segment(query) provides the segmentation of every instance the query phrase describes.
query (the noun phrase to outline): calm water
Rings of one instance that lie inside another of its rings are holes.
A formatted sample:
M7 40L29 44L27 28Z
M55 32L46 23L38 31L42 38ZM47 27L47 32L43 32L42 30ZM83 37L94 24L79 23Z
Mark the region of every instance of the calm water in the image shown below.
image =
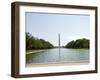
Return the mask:
M43 52L35 53L26 55L26 63L42 63L57 62L63 62L76 61L76 62L81 60L85 60L89 61L89 50L87 49L71 49L61 48L60 51L60 55L59 52L59 48L53 48L55 49L50 49Z

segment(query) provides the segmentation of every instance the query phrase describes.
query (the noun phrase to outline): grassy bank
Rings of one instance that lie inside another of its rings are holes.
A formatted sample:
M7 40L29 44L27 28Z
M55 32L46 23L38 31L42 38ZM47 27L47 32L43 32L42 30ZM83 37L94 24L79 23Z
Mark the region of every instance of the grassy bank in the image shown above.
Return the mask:
M41 49L37 50L30 50L26 51L26 54L30 54L35 53L46 51L48 49Z

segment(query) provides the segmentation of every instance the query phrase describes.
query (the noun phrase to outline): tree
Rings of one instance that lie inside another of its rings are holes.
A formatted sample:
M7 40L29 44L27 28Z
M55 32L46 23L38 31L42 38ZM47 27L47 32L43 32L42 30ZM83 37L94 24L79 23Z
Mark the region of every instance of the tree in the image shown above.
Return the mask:
M34 44L34 38L31 34L27 32L26 35L26 49L32 49L33 45L31 44Z
M49 49L54 47L50 42L46 41L43 39L39 39L35 37L34 37L28 32L26 32L26 50L30 50L39 49Z
M77 48L75 49L79 48L77 49L82 48L89 48L89 40L84 38L82 39L78 39L74 41L70 41L67 45L64 46L67 48Z
M65 47L70 48L74 46L74 41L72 41L68 43Z

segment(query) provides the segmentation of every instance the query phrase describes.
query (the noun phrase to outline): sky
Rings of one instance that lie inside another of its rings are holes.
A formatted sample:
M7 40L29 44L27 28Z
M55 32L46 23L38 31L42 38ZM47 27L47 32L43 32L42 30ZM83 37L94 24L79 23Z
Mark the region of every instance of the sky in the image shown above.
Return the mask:
M26 32L28 32L33 35L33 36L39 38L40 40L40 38L50 42L51 43L55 46L58 46L58 34L60 34L61 47L62 46L64 46L69 42L73 40L84 38L85 38L89 39L90 33L90 16L88 15L83 15L67 14L60 14L42 13L30 12L26 12L25 15L25 22Z

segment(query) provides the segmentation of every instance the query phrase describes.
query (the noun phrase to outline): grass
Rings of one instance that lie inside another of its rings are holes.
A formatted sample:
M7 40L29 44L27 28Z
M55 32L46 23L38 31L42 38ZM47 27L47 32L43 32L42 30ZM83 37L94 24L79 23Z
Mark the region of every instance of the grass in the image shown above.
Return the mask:
M30 54L35 53L46 51L48 49L41 49L37 50L30 50L26 51L26 54Z

